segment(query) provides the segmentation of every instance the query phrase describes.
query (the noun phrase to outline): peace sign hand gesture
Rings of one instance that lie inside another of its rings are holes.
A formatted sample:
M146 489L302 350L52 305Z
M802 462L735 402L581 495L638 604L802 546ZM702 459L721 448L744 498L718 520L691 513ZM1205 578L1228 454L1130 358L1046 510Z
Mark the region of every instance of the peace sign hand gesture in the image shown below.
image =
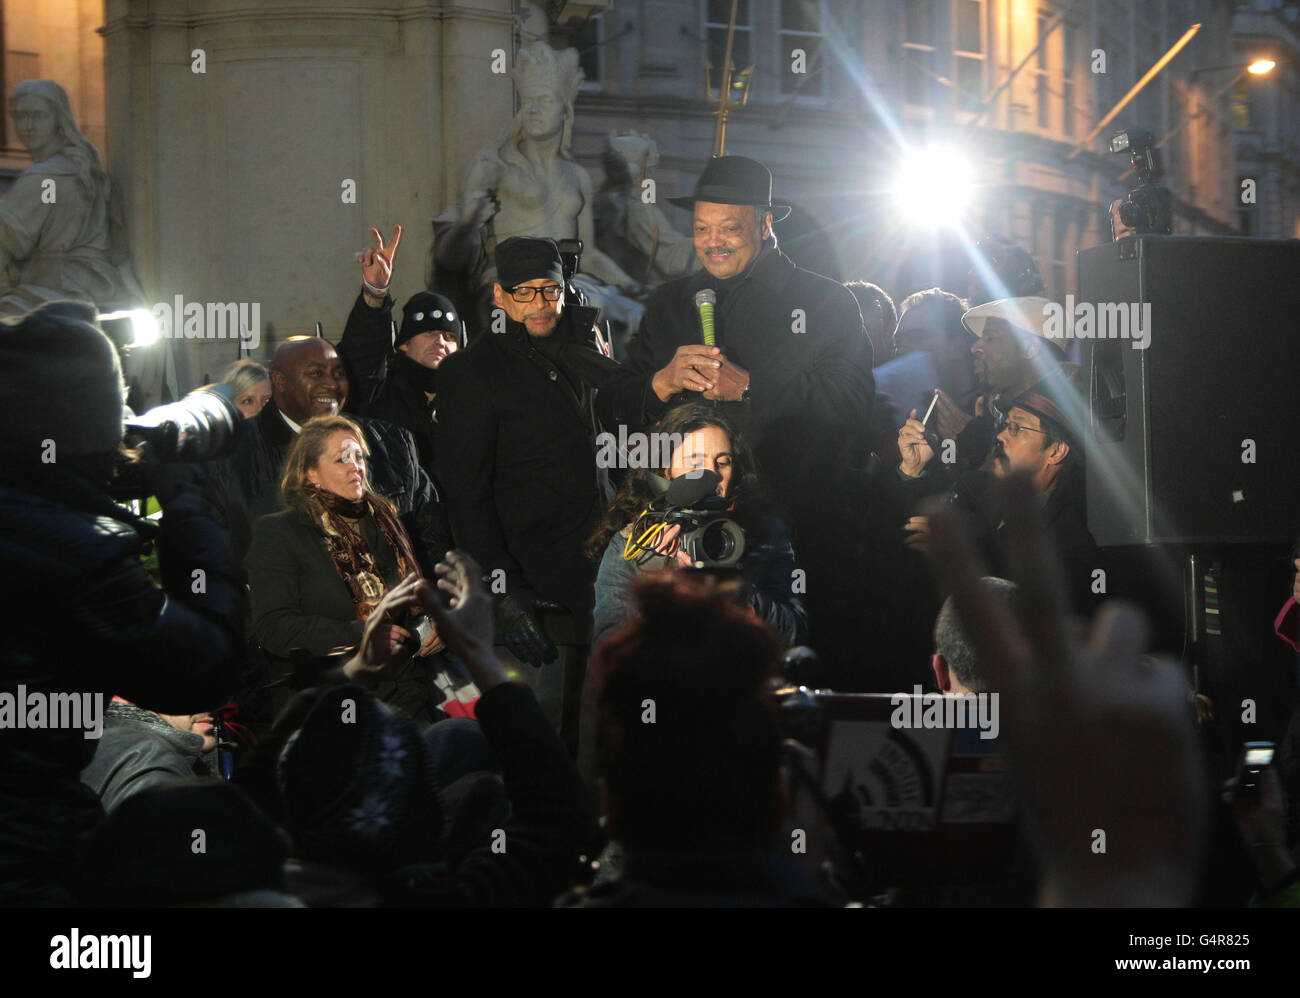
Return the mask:
M393 261L402 235L402 226L397 224L390 243L386 246L380 230L373 228L369 229L376 245L372 248L366 248L356 254L356 261L362 265L364 282L374 288L386 290L390 284L394 265Z

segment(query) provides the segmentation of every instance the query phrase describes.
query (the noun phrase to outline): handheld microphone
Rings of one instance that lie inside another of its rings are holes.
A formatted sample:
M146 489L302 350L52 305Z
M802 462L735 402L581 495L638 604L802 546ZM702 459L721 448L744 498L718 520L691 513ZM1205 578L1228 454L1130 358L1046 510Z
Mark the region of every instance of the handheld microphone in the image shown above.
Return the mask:
M703 333L703 343L708 346L715 346L714 310L716 303L716 292L711 289L702 289L695 294L694 302L699 312L701 325Z

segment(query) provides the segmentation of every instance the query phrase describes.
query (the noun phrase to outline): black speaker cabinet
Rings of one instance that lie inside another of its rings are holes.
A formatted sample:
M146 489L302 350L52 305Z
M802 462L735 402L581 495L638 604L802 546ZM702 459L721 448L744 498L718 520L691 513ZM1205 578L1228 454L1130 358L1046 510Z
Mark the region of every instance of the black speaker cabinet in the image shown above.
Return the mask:
M1210 544L1286 541L1300 531L1300 242L1208 237L1144 236L1079 252L1080 291L1072 331L1079 336L1091 398L1094 432L1087 460L1088 525L1101 546L1141 544ZM1093 308L1091 329L1080 320Z

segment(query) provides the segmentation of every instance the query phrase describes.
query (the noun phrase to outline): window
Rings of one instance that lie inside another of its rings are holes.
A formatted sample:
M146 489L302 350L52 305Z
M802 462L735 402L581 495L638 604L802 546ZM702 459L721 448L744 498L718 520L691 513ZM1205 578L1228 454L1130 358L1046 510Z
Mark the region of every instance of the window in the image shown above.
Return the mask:
M934 0L903 0L903 103L918 107L929 108L933 106L934 83L936 76L936 48L934 44Z
M584 74L583 89L598 89L603 82L603 55L601 44L603 14L595 14L570 33L569 44L579 52L579 62Z
M1074 25L1067 22L1062 26L1063 38L1063 129L1066 136L1072 139L1076 134L1076 81L1075 76L1078 34Z
M1251 104L1249 92L1244 85L1234 88L1232 100L1232 118L1235 129L1251 129Z
M1069 217L1066 209L1062 207L1055 211L1053 221L1052 254L1051 266L1052 283L1049 289L1053 297L1061 299L1067 291L1067 250L1069 234Z
M976 111L980 107L984 92L984 71L986 56L984 41L984 0L955 0L954 15L954 76L956 88L955 103L959 111Z
M1035 80L1036 121L1038 128L1045 130L1050 128L1051 123L1049 82L1048 75L1048 44L1047 27L1049 23L1047 16L1039 15L1037 19L1037 31L1036 35L1037 47L1034 72Z
M729 23L732 0L706 0L706 18L707 60L711 67L711 81L715 87L720 85L725 68L725 58ZM752 5L755 0L737 0L736 23L732 48L732 64L735 69L743 69L753 64L752 29Z
M797 93L806 97L825 97L824 70L822 47L825 36L825 13L823 0L778 0L780 15L778 65L783 67L780 76L782 94ZM802 50L804 71L802 75L792 72L795 49Z

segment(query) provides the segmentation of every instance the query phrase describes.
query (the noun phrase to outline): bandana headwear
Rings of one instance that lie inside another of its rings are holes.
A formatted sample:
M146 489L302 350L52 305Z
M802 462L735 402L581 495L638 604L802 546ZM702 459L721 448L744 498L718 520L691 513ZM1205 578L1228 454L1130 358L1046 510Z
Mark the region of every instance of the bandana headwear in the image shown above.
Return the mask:
M1081 412L1083 403L1071 385L1063 376L1053 376L1039 381L1006 406L1007 412L1013 407L1018 407L1055 424L1072 445L1081 442L1078 416L1072 416L1070 412Z

